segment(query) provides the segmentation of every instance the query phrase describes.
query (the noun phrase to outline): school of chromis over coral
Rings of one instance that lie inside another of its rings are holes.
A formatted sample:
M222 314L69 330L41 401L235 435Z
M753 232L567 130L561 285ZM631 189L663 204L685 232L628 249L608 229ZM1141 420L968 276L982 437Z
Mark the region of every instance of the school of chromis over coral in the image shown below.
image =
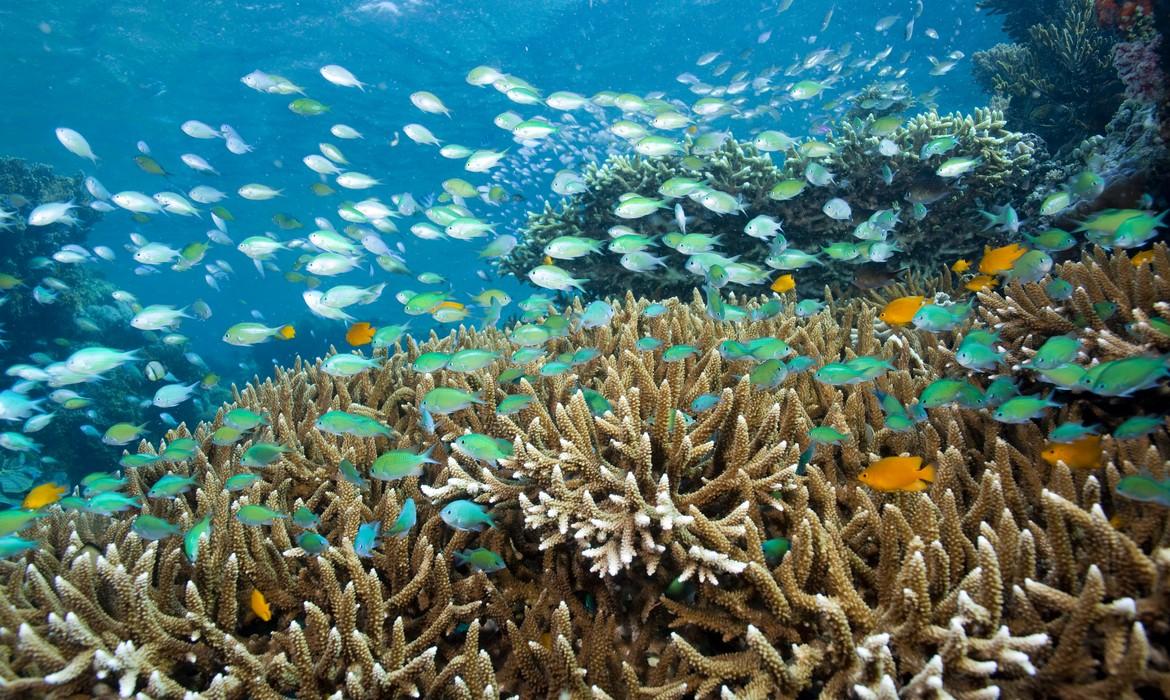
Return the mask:
M424 0L204 3L54 0L0 6L5 105L0 126L0 698L829 698L834 700L1170 697L1170 51L1168 0L566 0L451 3Z

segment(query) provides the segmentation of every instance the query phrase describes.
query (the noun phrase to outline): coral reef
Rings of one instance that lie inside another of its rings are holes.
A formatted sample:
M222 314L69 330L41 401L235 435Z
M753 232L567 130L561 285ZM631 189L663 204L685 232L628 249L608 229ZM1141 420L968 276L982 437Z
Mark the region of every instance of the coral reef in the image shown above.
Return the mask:
M183 346L164 343L159 335L150 334L144 343L143 334L129 326L131 308L111 300L115 286L103 277L99 263L71 264L55 262L52 256L67 245L82 246L101 213L85 205L91 199L82 186L82 176L58 176L49 166L12 158L0 158L0 209L19 212L0 233L0 272L18 279L20 283L0 294L0 326L3 330L0 359L5 367L27 362L30 354L41 352L57 360L84 346L99 344L124 349L141 348L143 360L158 360L169 368L188 368ZM34 465L20 466L28 460L45 462L36 466L48 476L64 469L72 481L89 471L95 445L79 434L81 424L107 425L119 421L144 422L145 413L139 401L150 398L154 390L141 374L123 370L108 381L70 387L93 401L97 414L46 405L45 409L57 414L48 427L29 436L49 447L42 456L4 454L0 477L0 502L11 500ZM72 213L78 221L77 227L62 223L29 228L26 216L39 204L57 201L80 204ZM37 287L52 293L52 302L38 302L33 295ZM182 419L201 415L194 408L180 407L174 411ZM217 403L228 397L226 393L216 398Z
M663 214L633 221L618 218L611 207L627 191L657 198L660 185L673 176L703 179L709 187L737 196L750 215L739 212L718 215L685 198L676 200L689 220L688 231L723 235L718 252L763 267L770 248L766 243L743 233L749 218L763 214L782 220L789 246L815 253L834 241L853 241L852 228L878 209L901 209L900 220L891 238L904 250L889 261L889 268L936 271L940 264L977 253L990 234L972 217L972 210L1024 199L1043 178L1048 156L1036 137L1006 130L1002 113L981 109L970 115L926 113L914 116L885 136L872 135L874 117L844 122L837 134L825 140L832 152L821 158L803 158L795 146L779 166L753 146L730 139L715 153L704 158L619 156L584 171L588 191L568 198L557 208L547 202L543 211L530 213L522 242L500 264L501 271L524 278L529 269L541 263L544 245L557 236L570 235L609 241L608 228L625 223L647 236L678 230L669 208ZM620 256L610 252L559 263L575 277L587 278L586 293L600 297L618 288L653 297L687 295L700 279L683 268L687 257L664 247L650 249L665 258L666 267L635 275L619 265ZM935 137L951 135L957 143L947 156L981 157L981 164L957 182L935 175L943 157L920 158L921 148ZM815 265L795 272L800 288L817 294L826 285L847 288L857 268L848 264ZM781 201L769 197L770 190L783 179L804 180L804 167L815 161L836 175L836 181L820 187L809 184L796 197ZM825 215L822 206L833 197L845 198L853 209L852 221L836 221ZM877 151L883 137L897 145L897 153L886 157ZM929 210L922 220L911 215L910 203L922 202ZM891 172L888 184L883 178L883 165Z
M628 293L609 326L566 331L546 344L549 355L593 346L599 353L566 373L542 373L537 359L514 384L499 384L492 369L418 375L408 367L422 352L478 348L512 351L506 332L465 330L394 351L380 369L342 380L304 362L239 391L235 402L269 418L248 440L278 442L289 449L241 493L224 490L249 443L217 447L210 439L229 409L191 433L200 451L186 464L156 464L128 471L128 493L144 497L143 511L188 528L206 517L211 530L189 561L180 536L147 543L133 529L133 511L107 518L57 508L23 532L43 546L15 560L0 561L0 691L9 695L146 694L151 697L320 698L341 690L349 697L964 697L1132 697L1170 693L1167 635L1170 511L1114 495L1120 478L1144 471L1166 478L1170 445L1165 426L1137 440L1103 439L1100 467L1073 468L1041 459L1044 432L1058 421L1093 418L1111 426L1128 414L1075 397L1040 421L1005 426L982 411L940 406L910 433L886 429L872 384L829 386L800 371L770 390L751 386L743 363L722 359L717 346L725 339L776 337L821 363L877 354L893 365L875 385L906 403L939 376L954 375L955 337L884 327L871 300L836 302L816 316L727 324L710 319L701 301L668 301L665 315L644 316L648 302ZM1028 359L1048 336L1083 332L1088 355L1102 360L1168 348L1148 319L1170 312L1170 254L1160 245L1144 266L1098 254L1058 270L1080 286L1062 315L1034 284L980 296L980 314L1000 327L1012 364ZM919 455L937 466L934 481L925 491L882 493L861 485L856 477L879 455ZM360 486L338 473L344 459L364 474L386 450L430 448L436 461L414 476ZM234 517L244 505L265 505L284 515L303 505L316 514L329 547L316 557L295 544L302 529L284 516L254 527ZM316 419L334 409L374 418L394 431L391 437L338 437L315 430ZM410 498L417 507L417 525L363 557L353 547L363 522L395 522ZM478 391L483 403L420 421L422 398L436 386ZM479 532L449 529L439 508L465 498L490 508L494 526ZM448 445L469 429L511 443L495 469ZM456 551L486 546L501 556L506 568L489 573L466 570ZM698 348L693 358L672 362L634 345L644 335ZM144 498L165 472L192 476L198 489L174 498ZM805 474L798 466L814 426L831 426L846 438L815 448ZM495 412L507 388L534 400L509 417ZM1093 318L1094 304L1111 301L1125 310L1115 319ZM924 283L924 292L951 294L956 281L948 276ZM694 398L718 393L717 405L691 416ZM257 617L253 589L271 604L271 620ZM768 555L764 542L789 541L787 554ZM1143 392L1165 399L1163 385Z
M1041 4L1011 3L1020 10L1010 10L1004 27L1018 43L997 45L973 56L974 76L985 89L995 94L1004 108L1008 123L1014 128L1041 136L1054 153L1104 130L1123 98L1123 87L1113 66L1113 53L1116 36L1098 25L1092 0L1059 0L1046 12L1035 14ZM1018 26L1022 22L1028 22L1026 37L1019 35Z

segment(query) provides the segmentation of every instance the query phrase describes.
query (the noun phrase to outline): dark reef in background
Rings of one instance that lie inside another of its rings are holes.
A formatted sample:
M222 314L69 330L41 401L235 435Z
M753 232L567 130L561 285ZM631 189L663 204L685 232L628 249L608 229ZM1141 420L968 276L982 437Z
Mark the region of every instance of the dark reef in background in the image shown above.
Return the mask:
M21 279L23 283L3 294L0 315L6 345L0 349L0 362L4 367L31 362L30 355L41 352L59 362L78 349L95 344L122 350L140 348L142 360L109 373L104 380L63 387L46 387L33 392L38 397L59 388L70 389L93 401L90 406L69 411L47 398L41 408L57 413L50 425L30 436L42 445L45 473L55 463L71 480L115 461L122 449L108 447L80 432L81 425L92 424L100 431L116 422L148 423L150 430L162 429L155 410L142 406L162 383L149 383L141 370L147 360L158 360L187 383L198 380L199 372L184 358L185 346L164 344L161 334L144 334L128 325L133 311L110 296L116 287L102 276L100 263L66 264L52 261L52 255L66 245L84 245L90 230L102 216L89 206L81 175L67 176L56 174L50 166L12 158L0 158L0 195L5 197L4 208L18 211L7 230L0 232L0 271ZM55 201L74 201L78 225L27 226L26 217L37 205ZM52 277L68 288L57 291L54 303L44 304L35 301L32 290ZM177 420L197 421L205 411L193 402L169 410ZM35 461L36 455L23 456L0 450L0 472L19 461ZM202 397L215 406L227 396L226 390ZM0 424L0 430L20 431L19 423ZM98 327L96 331L78 325L79 320L89 320ZM11 386L13 379L5 380L4 387Z
M1121 36L1119 28L1100 25L1093 0L1044 0L1034 3L982 0L978 6L1005 15L1004 28L1016 43L998 45L973 55L973 70L976 80L988 91L994 94L1011 127L1040 135L1053 153L1058 153L1092 135L1102 133L1125 96L1124 87L1113 65L1113 48Z

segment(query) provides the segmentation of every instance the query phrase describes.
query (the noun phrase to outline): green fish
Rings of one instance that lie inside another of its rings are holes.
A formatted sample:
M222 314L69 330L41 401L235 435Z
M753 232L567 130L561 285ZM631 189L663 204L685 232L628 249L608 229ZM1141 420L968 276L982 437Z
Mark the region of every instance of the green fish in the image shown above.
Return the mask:
M697 353L698 349L691 345L682 344L678 345L674 345L664 351L662 357L663 362L676 362L681 361Z
M1099 434L1101 425L1085 425L1079 422L1065 422L1053 428L1050 432L1048 437L1051 442L1058 443L1071 443L1088 436Z
M776 566L790 549L790 541L786 538L778 537L766 540L762 542L762 551L766 561L769 566Z
M297 535L296 544L307 553L311 555L320 555L330 548L328 540L318 533L310 530L305 530Z
M243 437L243 432L233 427L225 425L218 428L212 433L212 443L218 446L229 446L234 444Z
M468 433L457 438L452 444L455 450L474 459L485 462L494 467L498 467L497 460L511 457L513 453L513 444L506 440L493 438L489 436L475 433Z
M865 381L860 373L856 370L843 363L828 363L817 370L814 374L814 379L819 382L833 386L852 384L857 384Z
M474 572L493 573L506 568L505 562L500 555L491 550L481 547L477 549L457 551L452 555L456 565L468 564Z
M417 522L417 508L413 498L407 498L403 505L401 510L394 522L385 534L388 536L401 538L406 537Z
M356 486L361 490L369 486L369 481L360 475L353 463L347 459L342 459L339 464L338 468L344 480Z
M206 539L210 540L211 526L211 515L207 514L192 526L188 532L183 535L184 546L184 551L189 561L193 563L196 561L202 540Z
M473 531L480 531L487 527L495 527L495 523L489 514L483 506L468 500L463 499L450 502L440 510L440 518L449 526L458 530Z
M1134 416L1126 420L1113 430L1112 435L1115 439L1122 440L1136 439L1150 434L1165 425L1165 418L1157 416Z
M1066 389L1073 389L1084 385L1088 376L1086 370L1081 366L1070 362L1048 369L1037 370L1039 380Z
M411 366L414 371L422 373L431 373L436 372L447 367L452 356L447 353L435 351L421 354L412 364Z
M336 435L349 435L357 437L392 437L393 431L387 426L371 418L338 410L332 410L319 417L314 424L315 428L321 432Z
M436 415L447 415L483 402L480 392L467 392L457 389L445 387L437 387L427 392L420 404L420 408Z
M475 349L464 349L456 352L449 358L446 368L451 371L463 373L470 373L487 367L497 360L501 355L494 351Z
M1049 252L1059 252L1071 249L1076 246L1076 239L1072 234L1061 229L1052 228L1035 235L1024 234L1024 237L1032 247Z
M312 98L303 97L295 100L289 103L288 108L293 112L299 115L306 116L316 116L327 112L331 109L324 104Z
M654 351L663 345L662 341L652 337L641 337L635 343L635 348L640 351Z
M131 528L135 534L145 540L154 541L163 539L180 533L180 527L164 519L148 514L140 514L135 518Z
M999 422L1014 424L1024 423L1040 417L1049 408L1060 407L1059 403L1051 400L1051 394L1045 397L1020 396L1007 400L994 411L993 418Z
M149 490L147 495L152 498L173 498L190 490L198 482L192 477L173 474L165 474L156 481Z
M288 518L288 516L261 505L248 504L240 506L236 513L237 520L246 525L255 526L270 525L274 520Z
M174 462L182 462L191 458L198 449L198 444L193 438L178 438L171 441L160 455L159 459L163 461Z
M125 468L138 468L148 466L162 460L162 456L143 453L139 454L128 454L123 456L119 461L119 465Z
M434 448L434 444L421 454L406 450L394 450L381 454L375 461L370 470L371 477L378 480L389 481L400 479L410 476L417 477L423 475L423 465L428 464L435 464L439 463L430 456Z
M8 558L18 556L39 546L39 541L27 539L14 535L0 536L0 558Z
M116 492L103 492L95 495L87 500L85 509L89 512L108 516L116 512L121 512L141 505L136 497L130 496ZM0 528L1 533L3 528Z
M287 447L278 444L266 442L258 442L250 446L241 456L240 465L252 468L266 467L280 459L281 455L289 451Z
M1166 357L1136 356L1101 364L1108 365L1096 377L1089 388L1094 393L1102 396L1127 397L1138 391L1153 387L1159 383L1161 379L1170 375Z
M242 473L228 477L225 481L225 489L230 492L233 492L245 490L262 478L258 475L249 473Z
M1080 341L1075 337L1067 335L1051 337L1043 343L1032 358L1022 363L1021 367L1032 369L1052 369L1075 360L1080 349Z
M568 362L552 361L541 366L539 370L539 375L548 377L561 375L573 368Z
M761 389L772 389L780 385L787 376L788 371L782 360L776 359L769 359L753 368L749 375L751 385Z
M319 517L308 508L302 505L295 510L292 516L292 520L295 525L301 528L313 528L319 523Z
M512 415L528 407L534 400L533 396L525 394L517 394L504 397L497 405L496 412L500 415Z
M766 337L762 337L751 340L747 343L746 350L754 360L763 361L774 359L782 359L793 353L792 349L785 341L778 338Z
M261 414L242 408L235 408L228 412L224 417L224 423L240 431L248 431L260 425L268 425L267 419Z
M596 416L600 416L612 411L612 407L609 401L599 392L595 390L587 388L581 388L580 390L592 414Z
M850 436L846 433L842 433L830 426L819 426L809 430L809 438L814 442L820 444L839 444L844 441Z
M35 519L48 516L47 512L36 511L21 509L8 509L0 512L0 536L6 536L18 532L23 529Z
M1147 474L1139 474L1124 477L1120 479L1116 487L1116 493L1132 500L1155 503L1170 508L1170 482L1163 480L1158 480Z

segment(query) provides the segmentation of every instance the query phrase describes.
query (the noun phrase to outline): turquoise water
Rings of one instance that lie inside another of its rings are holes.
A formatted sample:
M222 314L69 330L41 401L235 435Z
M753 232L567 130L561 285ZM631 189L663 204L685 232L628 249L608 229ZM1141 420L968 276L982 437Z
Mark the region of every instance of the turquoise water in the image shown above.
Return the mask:
M95 176L109 191L188 192L196 185L210 185L229 195L222 203L235 218L225 226L232 245L214 244L192 271L133 263L131 234L176 247L205 240L212 223L205 204L199 217L172 215L138 217L115 206L92 224L83 244L110 247L117 258L84 262L79 280L100 279L136 298L139 306L208 304L211 319L185 319L176 330L188 339L168 349L170 381L189 384L211 372L221 376L220 393L201 391L166 415L147 404L157 384L129 381L118 403L60 412L69 430L58 434L74 455L92 450L106 460L118 454L92 438L116 420L147 423L146 437L158 437L172 422L204 416L226 397L222 388L303 356L324 356L331 344L344 349L347 324L315 318L302 300L301 255L315 216L341 228L336 205L347 195L382 198L408 193L424 205L440 196L444 179L463 176L474 186L500 185L498 202L475 201L474 213L503 233L519 235L527 213L562 199L549 189L553 174L631 151L607 129L621 114L612 107L559 111L515 104L497 89L470 86L464 76L479 64L522 78L547 94L561 89L589 96L607 90L675 101L682 110L706 91L739 82L733 114L694 123L687 138L722 131L747 141L763 129L779 129L795 136L832 134L859 89L874 85L916 96L901 117L934 109L967 113L990 99L971 74L971 55L1006 39L1000 18L965 2L918 4L687 2L501 2L483 6L424 2L355 2L252 3L60 2L1 8L4 110L0 111L0 154L47 164L59 174ZM460 304L486 288L501 289L517 300L537 290L525 279L501 273L477 254L485 241L422 240L408 233L418 214L392 220L399 231L382 237L415 274L434 271L447 279L435 287ZM34 353L49 362L114 332L102 326L79 333L68 322L88 315L84 307L22 327L48 307L31 305L8 320L7 365L24 362ZM410 321L395 295L429 288L409 276L388 274L364 250L356 270L326 280L323 286L387 284L378 303L358 309L353 319L378 327ZM321 179L300 162L324 141L340 146L353 168L380 181L375 188L318 197L307 188ZM443 142L508 151L500 168L474 174L405 136L402 126L414 122L430 128ZM284 76L330 108L323 116L300 116L287 107L295 95L267 94L245 86L240 78L257 70ZM552 138L525 144L491 122L508 109L550 117L563 131ZM220 340L233 323L260 322L297 327L296 340L239 347ZM178 128L191 119L233 127L254 150L241 156L227 152L222 139L192 139ZM298 247L275 255L263 273L233 245L265 234ZM99 160L95 164L66 150L54 135L59 126L83 133ZM785 90L799 79L823 80L830 87L815 101L787 100ZM328 83L317 69L339 63L366 84L364 91ZM139 339L123 322L109 343L122 350L160 343L160 333ZM439 95L451 115L423 113L408 98L421 89ZM246 201L235 192L245 183L263 183L284 193L269 201ZM219 174L196 173L178 159L183 152L203 156ZM452 328L425 315L411 319L412 333ZM337 122L352 126L365 138L340 140L328 131ZM146 173L134 159L148 153L168 174ZM284 231L272 221L276 213L296 218L304 227ZM949 60L954 68L932 75L933 59ZM30 281L45 270L5 270ZM482 309L472 308L467 324L482 321ZM199 356L200 362L179 359L176 349ZM514 306L502 309L505 320L519 315ZM103 298L99 305L128 312Z

